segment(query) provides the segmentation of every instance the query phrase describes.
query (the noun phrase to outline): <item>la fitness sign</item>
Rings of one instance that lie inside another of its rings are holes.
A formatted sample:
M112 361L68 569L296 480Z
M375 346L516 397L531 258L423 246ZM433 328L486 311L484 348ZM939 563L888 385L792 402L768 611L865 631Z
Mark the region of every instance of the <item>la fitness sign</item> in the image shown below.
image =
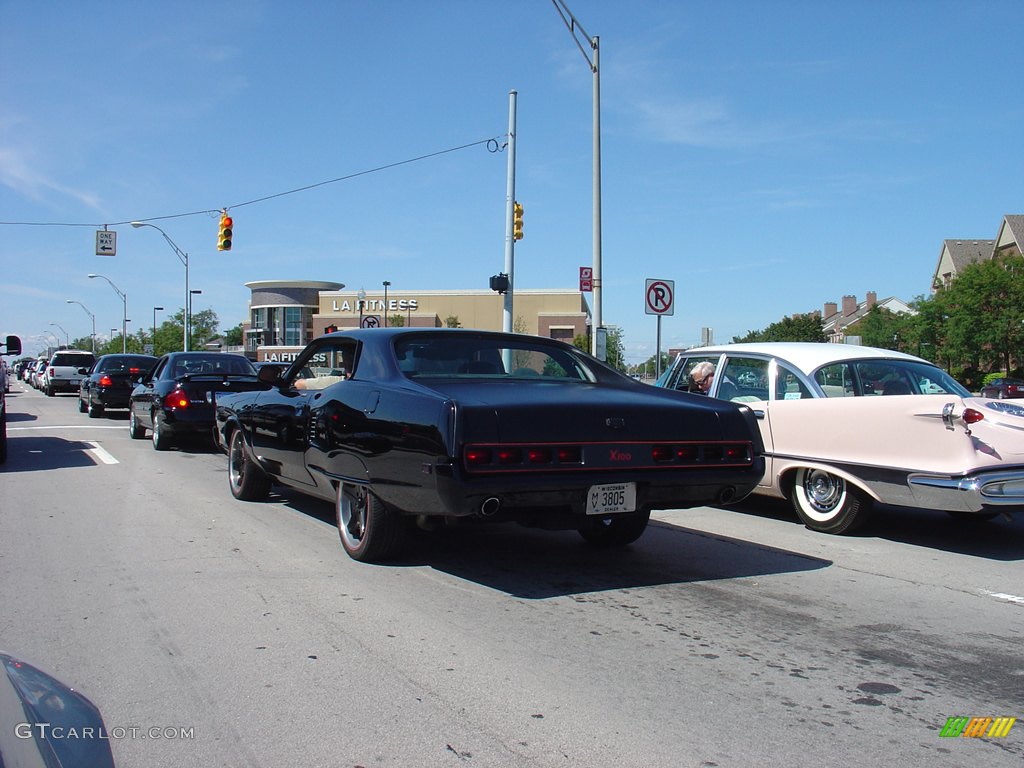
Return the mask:
M332 312L350 312L354 314L361 311L365 313L382 312L395 312L418 311L418 299L390 299L386 302L382 299L368 299L362 301L345 299L332 301Z

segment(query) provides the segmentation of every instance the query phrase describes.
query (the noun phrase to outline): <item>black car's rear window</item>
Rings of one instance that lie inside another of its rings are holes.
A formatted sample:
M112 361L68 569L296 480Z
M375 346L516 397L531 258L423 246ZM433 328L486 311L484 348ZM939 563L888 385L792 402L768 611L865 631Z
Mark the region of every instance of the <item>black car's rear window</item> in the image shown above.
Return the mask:
M592 381L593 376L580 356L558 345L548 344L529 336L493 336L456 333L417 334L395 340L395 352L399 367L409 378L448 377L548 379Z
M101 360L96 372L116 373L121 372L147 373L152 369L156 362L156 358L145 356L128 356L111 357Z

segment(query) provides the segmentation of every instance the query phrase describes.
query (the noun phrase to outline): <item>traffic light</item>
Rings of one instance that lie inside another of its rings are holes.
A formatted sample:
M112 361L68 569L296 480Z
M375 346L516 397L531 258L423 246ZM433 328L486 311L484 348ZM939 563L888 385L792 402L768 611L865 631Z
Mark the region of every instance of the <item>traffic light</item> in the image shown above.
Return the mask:
M513 236L515 240L521 240L523 237L523 218L524 208L520 203L516 202L514 204L514 223Z
M230 251L232 246L232 241L233 219L224 212L221 213L219 225L219 230L217 248L220 251Z
M334 333L339 330L337 325L332 324L325 327L324 332L326 334Z

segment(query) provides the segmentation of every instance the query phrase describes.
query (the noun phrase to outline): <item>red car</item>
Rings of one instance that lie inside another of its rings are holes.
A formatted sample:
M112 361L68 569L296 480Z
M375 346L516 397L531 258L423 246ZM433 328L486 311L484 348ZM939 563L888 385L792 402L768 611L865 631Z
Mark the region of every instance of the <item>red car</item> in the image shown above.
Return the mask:
M981 388L980 396L986 398L1006 399L1015 398L1024 398L1024 381L1018 379L1006 378L996 378Z

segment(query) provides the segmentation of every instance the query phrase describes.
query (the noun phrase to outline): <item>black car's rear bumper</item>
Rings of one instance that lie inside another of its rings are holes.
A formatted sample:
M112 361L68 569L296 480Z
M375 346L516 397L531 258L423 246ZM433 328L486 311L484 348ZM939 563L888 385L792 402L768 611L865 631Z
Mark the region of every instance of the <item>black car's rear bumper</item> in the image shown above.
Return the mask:
M540 476L457 477L450 467L436 467L436 488L442 514L457 516L481 515L512 519L536 516L539 512L553 515L566 515L577 520L585 517L588 492L595 485L636 482L636 510L682 508L739 501L754 490L763 474L763 459L757 457L751 467L615 473L611 472L579 472Z

